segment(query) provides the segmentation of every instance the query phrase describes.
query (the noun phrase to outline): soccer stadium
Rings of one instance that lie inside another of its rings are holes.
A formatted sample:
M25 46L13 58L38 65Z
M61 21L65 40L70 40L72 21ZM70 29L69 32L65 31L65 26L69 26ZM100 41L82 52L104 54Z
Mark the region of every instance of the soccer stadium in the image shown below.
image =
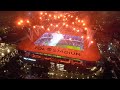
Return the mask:
M86 73L86 75L89 75L84 77L92 76L93 74L97 75L96 74L95 72L99 72L102 71L100 65L100 53L96 42L93 37L93 32L87 20L81 17L75 16L74 14L70 13L61 12L55 13L57 12L48 11L50 12L40 12L39 15L39 23L35 24L37 25L31 25L31 23L28 31L27 29L27 38L21 42L20 42L18 47L19 51L21 54L23 59L33 61L38 61L42 59L43 60L66 65L77 65L78 67L82 67L82 71L81 69L79 70L83 73ZM18 25L21 25L22 22L21 23L19 20ZM95 68L96 66L98 68L96 69ZM94 69L96 70L94 71L93 69Z

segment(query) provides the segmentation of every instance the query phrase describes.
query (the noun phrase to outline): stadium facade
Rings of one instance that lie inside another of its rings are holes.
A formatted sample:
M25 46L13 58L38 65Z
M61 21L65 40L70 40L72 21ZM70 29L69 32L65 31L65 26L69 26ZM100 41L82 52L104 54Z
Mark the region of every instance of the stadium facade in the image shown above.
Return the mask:
M34 61L39 60L47 60L51 62L58 63L75 65L79 66L83 66L86 69L90 68L89 69L89 71L92 75L93 73L93 72L91 73L91 69L93 69L93 67L97 67L98 71L99 71L101 67L100 60L100 55L99 50L97 46L97 44L93 38L91 33L92 31L93 30L89 29L85 22L87 22L87 21L79 19L78 15L76 18L75 16L68 13L67 14L63 13L57 13L51 12L49 13L45 12L41 12L40 15L40 21L39 25L35 25L29 28L27 38L20 43L19 44L18 48L21 55L23 59Z

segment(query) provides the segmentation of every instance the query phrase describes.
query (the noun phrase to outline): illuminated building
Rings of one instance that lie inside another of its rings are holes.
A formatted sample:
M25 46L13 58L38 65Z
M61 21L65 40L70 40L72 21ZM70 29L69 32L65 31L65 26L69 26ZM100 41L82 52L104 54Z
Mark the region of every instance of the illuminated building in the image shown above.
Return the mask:
M7 61L8 63L10 59L15 56L18 52L14 46L12 45L11 45L4 43L0 43L0 66L4 66Z
M75 65L82 66L86 69L89 68L88 72L91 72L91 68L92 68L98 65L98 62L100 62L100 54L96 43L92 36L91 31L92 31L88 26L87 20L81 19L77 16L67 13L65 13L59 12L61 13L52 12L46 13L48 12L40 12L40 17L37 18L40 20L40 24L39 25L35 25L31 27L31 30L28 30L28 35L27 33L28 38L20 43L18 47L19 50L23 57L23 59L27 60L36 61L34 60L44 59L55 63L59 63ZM96 69L99 71L100 67ZM86 78L91 78L87 76ZM71 78L75 78L73 77L71 76ZM59 75L62 76L64 75Z

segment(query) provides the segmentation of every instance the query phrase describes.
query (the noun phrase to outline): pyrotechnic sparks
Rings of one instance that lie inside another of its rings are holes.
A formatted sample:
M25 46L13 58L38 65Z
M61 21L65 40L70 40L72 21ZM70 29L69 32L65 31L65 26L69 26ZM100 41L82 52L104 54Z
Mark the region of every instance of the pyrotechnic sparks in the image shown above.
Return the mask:
M84 18L79 18L79 16L74 14L75 13L70 14L72 13L64 13L60 12L62 13L52 12L40 12L38 19L40 24L37 24L42 28L38 28L41 29L37 31L44 31L42 30L47 31L49 31L56 32L54 31L59 30L62 34L63 32L63 31L67 33L73 33L73 34L75 33L79 35L85 34L82 32L87 32L89 31L90 33L90 30L88 26L87 20L84 20ZM21 19L18 23L18 25L24 25L26 24L22 22L24 22L24 18L22 21ZM26 23L30 23L30 20L27 20ZM86 36L90 36L89 35L89 33L86 33ZM35 28L37 29L39 29L34 26L33 25L34 30ZM87 37L86 37L86 39L90 39Z

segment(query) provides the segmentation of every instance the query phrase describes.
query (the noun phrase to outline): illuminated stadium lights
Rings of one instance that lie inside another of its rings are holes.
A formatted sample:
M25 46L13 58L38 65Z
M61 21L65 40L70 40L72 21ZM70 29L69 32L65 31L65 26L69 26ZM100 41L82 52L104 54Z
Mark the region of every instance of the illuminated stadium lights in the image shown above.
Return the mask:
M51 35L56 37L57 36L57 38L59 38L59 35L55 34L56 33L61 33L65 39L62 39L61 39L61 43L60 41L57 42L61 44L62 42L63 46L61 45L62 46L58 48L61 50L58 50L54 47L52 47L51 52L48 48L48 51L54 54L54 52L59 53L59 55L63 56L61 55L65 54L66 54L66 56L64 55L66 58L67 54L69 58L70 56L72 59L76 54L76 58L78 56L80 56L79 58L83 57L82 56L79 55L79 51L77 55L76 53L71 51L72 52L70 52L63 50L62 51L62 47L66 47L70 49L76 50L80 50L79 49L84 51L84 50L83 46L85 46L81 43L85 40L83 39L80 38L86 37L88 33L84 33L86 31L84 31L87 26L83 27L82 24L84 23L79 23L77 22L82 22L81 20L83 19L77 18L79 19L75 20L76 17L73 18L73 19L70 17L68 17L69 14L65 15L67 16L67 19L68 20L64 22L61 20L66 19L66 18L64 18L60 17L61 15L62 16L64 17L65 14L62 15L61 12L58 17L58 12L57 14L55 13L52 14L50 13L49 12L47 16L43 15L40 15L38 16L40 17L41 16L42 20L39 20L39 18L38 19L39 22L38 23L41 21L41 22L45 22L43 23L39 23L41 24L40 29L42 25L43 25L45 29L43 29L44 31L43 33L39 32L41 30L39 30L31 29L30 31L34 30L33 33L36 32L42 33L39 35L43 35L46 31L47 33L48 34L44 35L46 37L44 41L42 36L40 40L41 42L45 43L44 42L46 43L44 45L48 46L52 45L55 46L55 45L57 46L56 42L58 41L54 39L53 38L53 42L50 37L51 37ZM39 51L45 53L42 51L47 50L46 47L42 49L43 48L37 48L37 46L36 47L35 49ZM34 38L35 37L31 33L31 39L29 36L28 39L29 37L32 42L32 39L34 43ZM64 45L64 44L63 40L64 42L67 38L68 41L65 43L70 44L70 46ZM78 36L79 36L80 39L78 41L77 35ZM41 43L42 44L37 44L33 43L36 45L41 45L43 44ZM57 18L55 21L54 18L55 17L57 16ZM73 33L73 37L69 35L70 33L72 35ZM64 35L65 33L69 33L68 34L68 35ZM80 41L80 44L75 42ZM50 20L50 22L48 22L48 17ZM52 15L51 19L49 16L49 15L51 16ZM68 39L71 38L70 40L71 40L70 42ZM61 28L61 25L65 25L63 26ZM59 18L58 20L59 16L60 18L60 20ZM36 29L37 29L37 25L38 26L37 24ZM84 37L84 34L86 35L85 36ZM86 39L85 41L85 42L87 41ZM83 29L82 31L80 30ZM48 32L51 31L53 32ZM47 39L49 38L50 40ZM74 35L75 33L75 37ZM83 35L82 37L81 35ZM60 36L61 37L62 38L62 36ZM71 57L72 55L73 57ZM59 28L56 28L57 27ZM67 27L69 28L66 28ZM76 31L73 31L74 30ZM83 34L82 32L83 31ZM51 43L53 44L50 44Z

